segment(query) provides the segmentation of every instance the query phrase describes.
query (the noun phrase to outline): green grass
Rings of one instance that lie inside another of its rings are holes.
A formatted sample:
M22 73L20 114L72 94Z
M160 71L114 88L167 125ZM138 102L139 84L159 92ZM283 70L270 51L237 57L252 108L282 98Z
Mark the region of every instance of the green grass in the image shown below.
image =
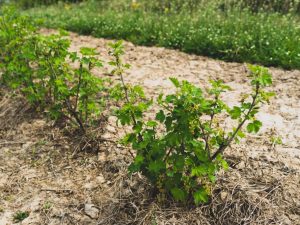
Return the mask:
M242 10L238 8L223 10L211 4L193 10L183 9L179 11L168 11L167 7L163 11L151 10L141 6L133 7L129 4L115 3L89 1L84 3L72 5L60 4L48 7L38 7L25 12L35 18L43 18L47 27L55 28L59 27L82 34L90 34L96 37L124 39L140 45L154 45L177 49L187 52L230 61L256 63L268 66L282 67L288 69L300 69L300 19L294 14L282 14L271 12L265 12L253 13L248 10Z

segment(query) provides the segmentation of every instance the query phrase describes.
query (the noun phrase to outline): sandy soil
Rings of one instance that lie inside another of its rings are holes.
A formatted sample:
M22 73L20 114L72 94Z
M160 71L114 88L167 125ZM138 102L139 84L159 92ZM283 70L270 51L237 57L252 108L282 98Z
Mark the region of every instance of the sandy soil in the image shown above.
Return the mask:
M264 106L258 117L263 121L264 127L258 135L251 136L238 146L234 145L227 153L227 157L233 167L228 172L220 174L217 186L211 203L197 208L187 208L169 202L167 207L158 204L151 194L150 188L144 178L137 174L129 177L125 171L130 159L128 150L117 144L109 143L101 143L98 154L83 152L73 155L76 145L64 131L55 127L41 115L30 108L23 98L12 96L5 88L1 88L0 101L0 225L13 224L12 216L19 210L29 212L29 216L21 224L229 224L300 224L300 77L300 71L285 71L280 69L270 68L274 78L274 90L277 94L270 105ZM170 92L174 90L168 77L172 76L188 80L201 86L206 85L209 78L221 78L235 90L225 98L230 105L236 104L241 93L249 89L246 65L237 63L229 63L157 47L141 47L125 42L126 54L123 59L133 66L126 75L127 82L143 85L147 93L155 97L161 92ZM107 40L72 34L72 50L77 50L82 46L97 47L104 61L109 61ZM116 126L114 117L109 117L104 137L117 141L123 131ZM271 136L281 136L283 145L275 145L270 140ZM94 73L99 75L108 74L111 68L107 67ZM50 32L44 29L45 34Z

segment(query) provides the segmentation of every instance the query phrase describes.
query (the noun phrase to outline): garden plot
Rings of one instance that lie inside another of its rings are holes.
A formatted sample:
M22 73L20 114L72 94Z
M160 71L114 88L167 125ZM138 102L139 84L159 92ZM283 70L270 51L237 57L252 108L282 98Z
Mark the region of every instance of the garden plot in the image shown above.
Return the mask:
M226 154L231 166L229 171L219 176L212 200L209 204L194 208L183 207L171 202L163 206L156 201L151 194L151 190L145 179L138 174L127 176L127 167L130 161L128 150L118 145L117 141L125 131L118 127L114 117L109 117L104 137L114 141L101 143L99 153L81 152L75 155L76 146L64 132L33 111L22 97L9 97L8 91L1 89L0 120L0 224L12 224L13 215L18 211L29 212L29 216L21 224L242 224L300 224L300 199L298 191L300 184L300 71L288 71L270 68L274 81L273 89L277 94L270 105L265 106L258 116L263 122L263 128L258 135L250 136L238 146L233 145ZM191 55L168 49L152 47L139 47L125 42L126 54L123 60L133 65L125 77L127 83L142 85L147 93L155 98L162 92L174 91L169 76L185 79L200 86L205 85L210 78L221 78L234 89L231 96L226 96L226 102L231 105L237 104L240 95L249 89L246 65L235 63L227 63L199 56ZM71 50L79 50L81 46L96 47L104 61L111 61L108 52L108 40L71 34L72 43ZM94 72L100 76L110 73L110 67ZM273 140L280 136L283 143L278 146ZM52 30L42 30L47 35Z

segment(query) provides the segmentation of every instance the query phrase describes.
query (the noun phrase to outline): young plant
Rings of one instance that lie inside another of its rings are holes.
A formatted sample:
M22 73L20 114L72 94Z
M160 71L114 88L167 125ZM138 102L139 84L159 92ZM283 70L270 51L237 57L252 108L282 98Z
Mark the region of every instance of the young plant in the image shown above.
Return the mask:
M39 34L28 18L21 16L13 10L9 9L3 11L3 15L0 18L0 46L3 50L0 54L0 69L2 73L1 79L4 84L14 89L20 90L29 102L42 110L48 112L51 118L57 120L60 118L65 118L72 123L78 126L82 132L85 132L85 127L92 124L93 120L100 114L103 103L104 80L94 76L91 71L96 66L101 67L102 63L97 58L97 52L91 48L81 48L80 54L73 52L69 52L70 42L66 37L67 33L62 31L58 34L54 34L46 36ZM70 65L70 59L74 64ZM75 65L78 65L78 69Z
M222 95L231 88L218 79L210 81L212 87L205 91L186 81L180 81L175 78L169 78L176 89L176 93L165 96L162 94L158 97L157 102L159 108L155 116L152 120L145 119L144 114L151 105L153 101L146 101L142 87L125 85L123 74L128 65L122 63L121 56L124 52L121 41L111 44L114 61L110 63L117 68L113 71L120 77L121 83L114 92L118 100L123 98L124 102L122 106L116 110L116 114L121 124L132 126L132 131L124 137L123 144L129 144L137 152L129 168L130 173L140 172L147 177L157 190L161 201L171 194L176 201L186 201L192 198L196 204L207 202L213 185L216 181L217 172L221 169L227 169L228 165L223 158L223 152L233 142L245 137L243 130L245 124L249 133L257 133L262 125L255 117L261 105L269 100L273 93L262 90L272 84L272 79L267 69L257 66L249 66L252 90L248 97L242 99L240 105L230 108L222 99ZM237 123L230 131L220 124L227 116Z
M13 216L13 221L16 223L18 223L22 221L28 217L29 217L30 213L27 211L20 211L16 212Z

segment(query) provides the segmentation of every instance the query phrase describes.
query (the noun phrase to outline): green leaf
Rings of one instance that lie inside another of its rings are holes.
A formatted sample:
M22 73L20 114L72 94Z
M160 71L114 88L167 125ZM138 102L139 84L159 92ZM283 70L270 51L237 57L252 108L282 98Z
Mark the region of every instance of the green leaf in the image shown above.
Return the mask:
M179 86L180 88L180 84L177 78L171 77L169 78L171 82L172 82L174 86L178 88Z
M179 201L183 201L182 202L186 200L186 197L187 195L185 191L179 188L175 187L176 188L173 188L172 187L171 192L175 200Z
M253 122L248 124L247 127L247 131L250 133L257 133L260 129L262 125L262 123L260 121L256 120L254 121Z
M175 162L174 160L174 169L176 169L178 171L182 171L184 168L185 163L185 159L184 156L180 155L176 155L174 158Z
M165 125L168 132L171 128L172 124L172 117L167 117L165 121Z
M243 133L240 129L237 133L237 136L241 138L244 138L246 136L245 133Z
M212 183L215 183L216 181L216 176L212 175L208 175L209 178Z
M224 170L228 170L229 168L229 167L228 163L224 160L223 159L219 162L221 162L222 167Z
M262 74L259 80L260 84L264 86L267 86L272 84L272 78L271 74L270 74L267 72L266 72Z
M208 173L208 169L203 163L203 165L192 168L192 170L191 175L194 176L200 177L206 175Z
M251 107L251 103L242 103L242 108L245 109L250 109Z
M133 125L133 129L136 133L140 133L142 131L143 127L143 123L141 121L137 121L136 125L134 127Z
M167 174L168 177L173 177L174 175L174 171L172 171L168 170L166 174Z
M99 54L96 52L96 48L81 47L80 49L80 53L85 56L94 56Z
M99 68L103 67L103 63L100 61L96 61L95 63L94 61L94 65Z
M138 85L134 85L136 86L132 86L134 87L131 89L133 93L137 95L138 97L145 98L145 96L144 91L142 87Z
M134 158L136 159L134 160L136 164L142 164L144 160L144 157L140 155L138 155Z
M144 157L141 155L137 155L134 160L134 161L129 167L129 172L132 173L137 172L141 169L140 168L144 161Z
M166 118L163 110L161 110L156 114L156 118L155 119L162 123L164 122L165 118Z
M113 61L108 62L108 64L112 66L117 66L117 63Z
M198 191L193 194L195 204L198 205L201 203L205 203L208 202L209 196L205 189L204 188L200 188Z
M157 126L157 122L153 121L148 121L146 125L149 127L156 127Z
M237 119L241 117L241 115L242 111L240 107L234 106L233 108L229 113L232 119Z
M162 160L158 160L156 161L151 161L149 164L149 168L148 166L149 171L153 172L154 173L159 173L159 171L165 168L165 164Z

